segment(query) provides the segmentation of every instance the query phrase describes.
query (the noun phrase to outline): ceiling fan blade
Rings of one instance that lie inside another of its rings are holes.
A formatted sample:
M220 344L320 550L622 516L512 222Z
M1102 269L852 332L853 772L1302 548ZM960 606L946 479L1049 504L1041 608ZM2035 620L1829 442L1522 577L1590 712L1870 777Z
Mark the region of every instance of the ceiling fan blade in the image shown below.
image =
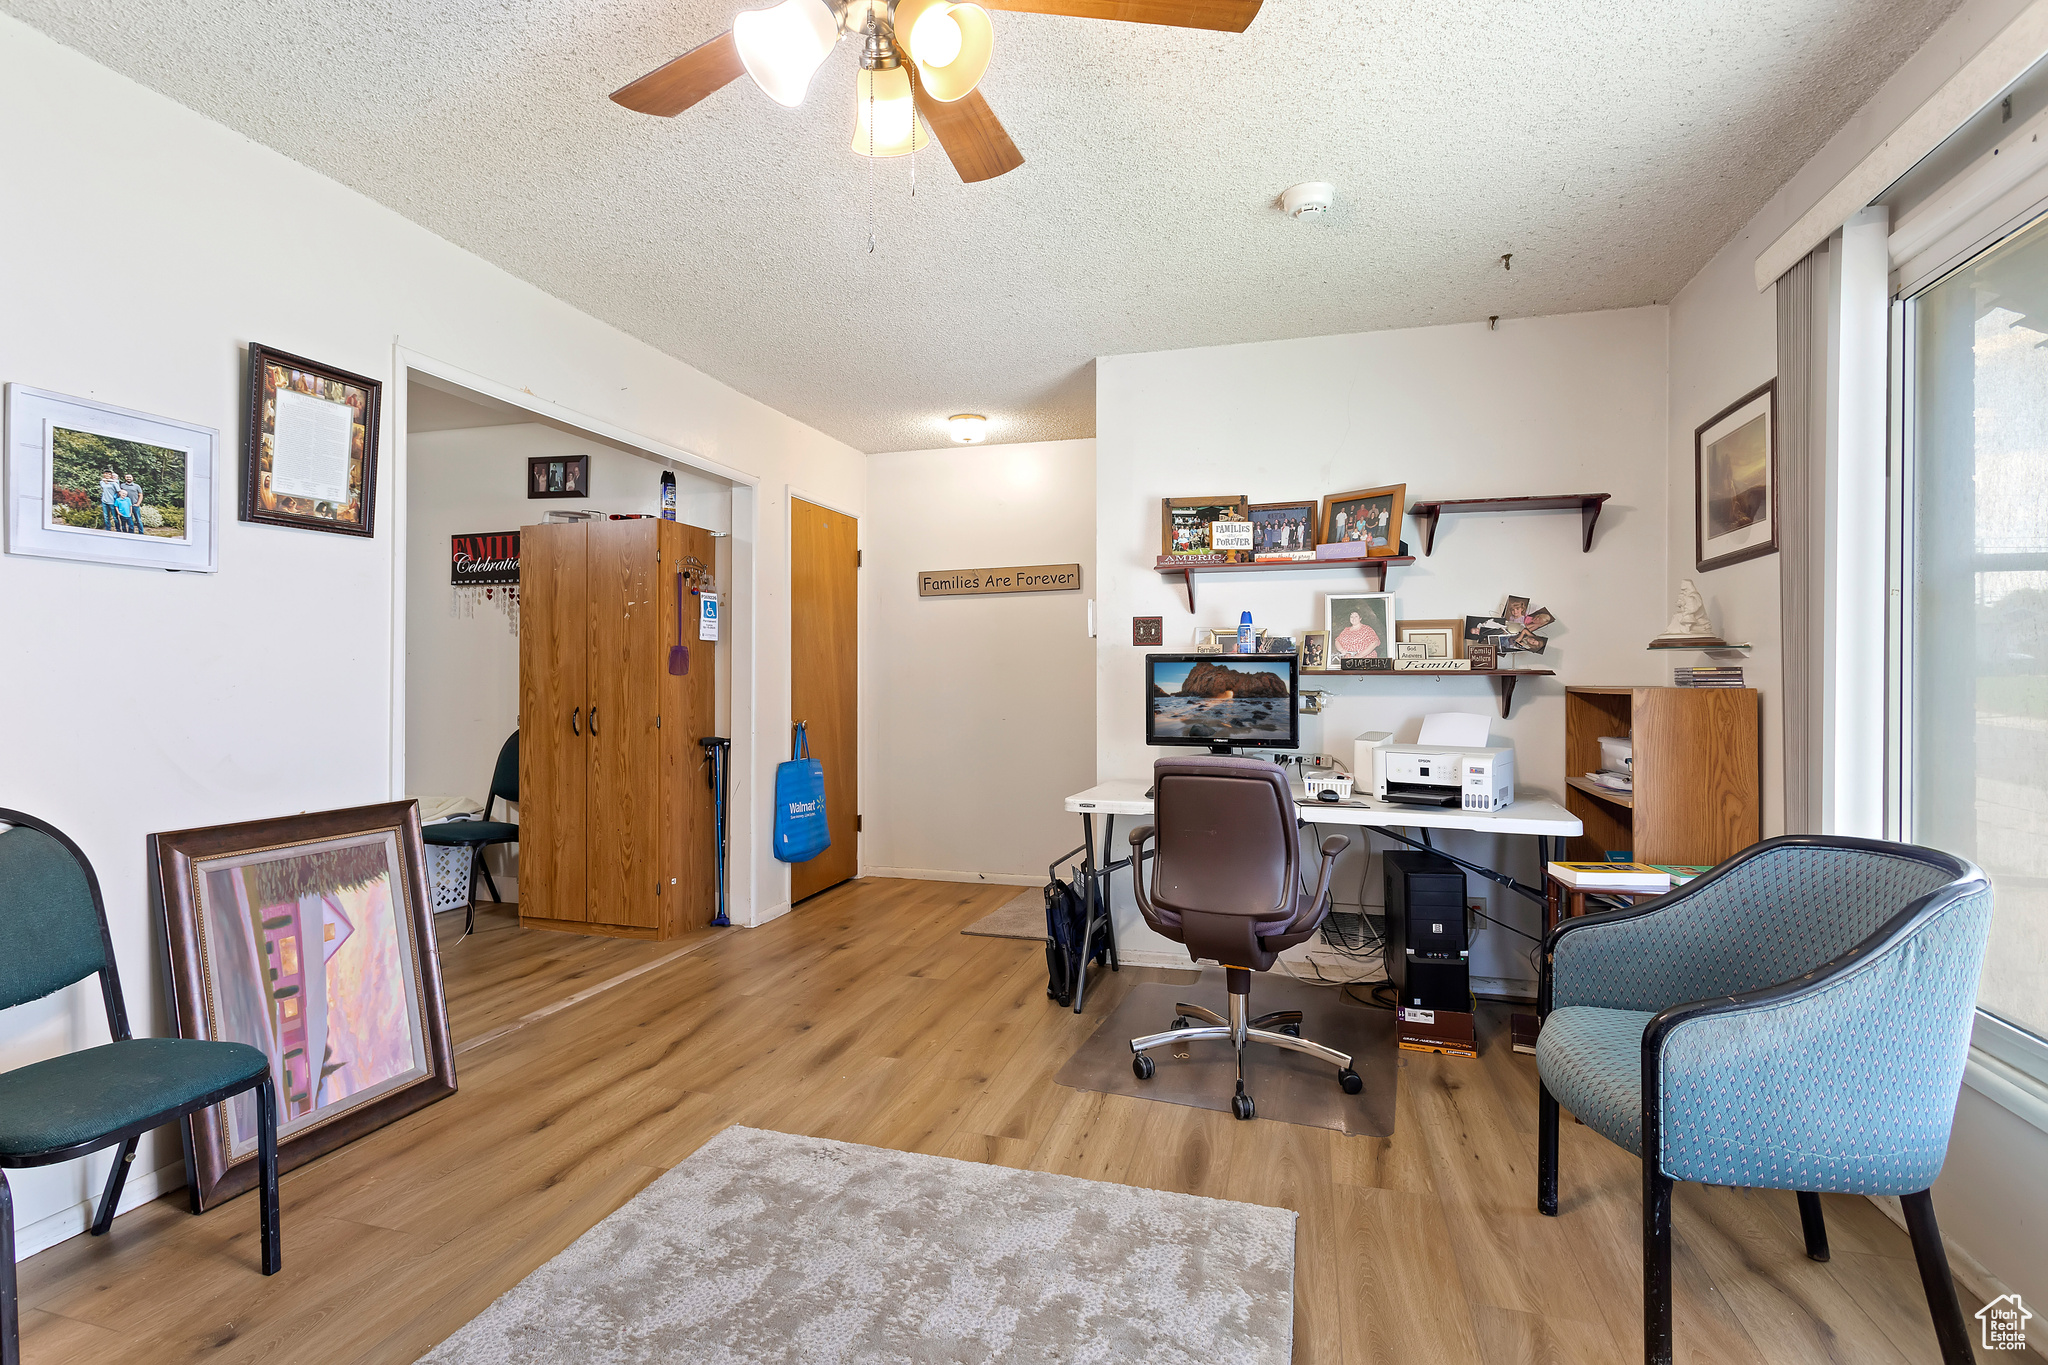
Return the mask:
M1260 11L1262 0L983 0L985 7L1011 11L1237 32L1244 31Z
M674 116L727 85L745 71L731 31L706 42L614 92L609 98L625 107L643 113L666 117Z
M916 84L916 104L964 183L973 183L994 178L1024 165L1024 159L978 89L957 101L941 101L931 97L922 82Z

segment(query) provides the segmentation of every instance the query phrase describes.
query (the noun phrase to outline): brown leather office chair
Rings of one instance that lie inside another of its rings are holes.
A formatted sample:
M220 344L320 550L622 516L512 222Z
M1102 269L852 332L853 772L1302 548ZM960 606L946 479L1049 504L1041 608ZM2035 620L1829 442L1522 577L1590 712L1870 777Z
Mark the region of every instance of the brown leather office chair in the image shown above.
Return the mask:
M1323 841L1318 882L1312 895L1302 886L1298 817L1283 769L1267 761L1229 757L1160 759L1155 765L1155 825L1135 829L1130 836L1136 899L1145 920L1160 934L1185 944L1194 960L1213 959L1226 967L1229 1018L1193 1004L1178 1003L1171 1030L1131 1040L1136 1076L1147 1081L1156 1069L1149 1048L1206 1039L1228 1039L1237 1050L1238 1078L1231 1111L1240 1120L1254 1117L1255 1105L1243 1086L1243 1051L1254 1040L1317 1057L1336 1066L1343 1090L1356 1095L1363 1084L1348 1055L1300 1038L1301 1012L1278 1011L1247 1020L1251 972L1269 970L1281 952L1312 937L1329 913L1331 870L1350 837L1334 834ZM1144 878L1145 844L1157 838L1150 893Z

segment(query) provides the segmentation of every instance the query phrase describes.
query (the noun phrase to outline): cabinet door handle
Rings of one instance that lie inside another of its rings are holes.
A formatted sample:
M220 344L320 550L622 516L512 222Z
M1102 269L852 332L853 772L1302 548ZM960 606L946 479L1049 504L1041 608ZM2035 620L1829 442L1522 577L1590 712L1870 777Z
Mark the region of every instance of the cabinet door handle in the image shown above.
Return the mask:
M594 706L590 709L589 728L590 734L594 737L598 735L598 708Z
M572 732L580 737L582 733L580 722L580 716L581 710L580 706L572 709Z

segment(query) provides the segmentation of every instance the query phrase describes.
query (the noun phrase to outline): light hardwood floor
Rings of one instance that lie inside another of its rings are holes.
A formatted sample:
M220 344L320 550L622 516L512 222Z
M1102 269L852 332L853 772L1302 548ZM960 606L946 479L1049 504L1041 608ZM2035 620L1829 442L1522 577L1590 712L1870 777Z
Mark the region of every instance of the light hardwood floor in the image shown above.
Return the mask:
M1502 1011L1485 1015L1478 1061L1401 1053L1395 1136L1372 1139L1062 1088L1051 1077L1134 981L1187 978L1133 968L1107 979L1080 1018L1045 999L1043 951L1027 942L961 936L958 930L1015 895L1015 888L864 880L822 895L765 929L705 931L681 943L652 944L519 931L502 912L444 956L460 1093L283 1178L284 1271L259 1277L252 1197L192 1218L176 1194L119 1218L108 1238L77 1237L21 1265L26 1362L410 1362L723 1127L741 1124L1298 1209L1295 1361L1360 1365L1622 1365L1640 1359L1638 1169L1635 1160L1566 1120L1560 1217L1533 1211L1534 1059L1510 1052ZM1939 1360L1907 1241L1867 1200L1828 1197L1832 1263L1805 1260L1792 1195L1685 1186L1675 1208L1678 1359L1703 1365L1917 1364Z

